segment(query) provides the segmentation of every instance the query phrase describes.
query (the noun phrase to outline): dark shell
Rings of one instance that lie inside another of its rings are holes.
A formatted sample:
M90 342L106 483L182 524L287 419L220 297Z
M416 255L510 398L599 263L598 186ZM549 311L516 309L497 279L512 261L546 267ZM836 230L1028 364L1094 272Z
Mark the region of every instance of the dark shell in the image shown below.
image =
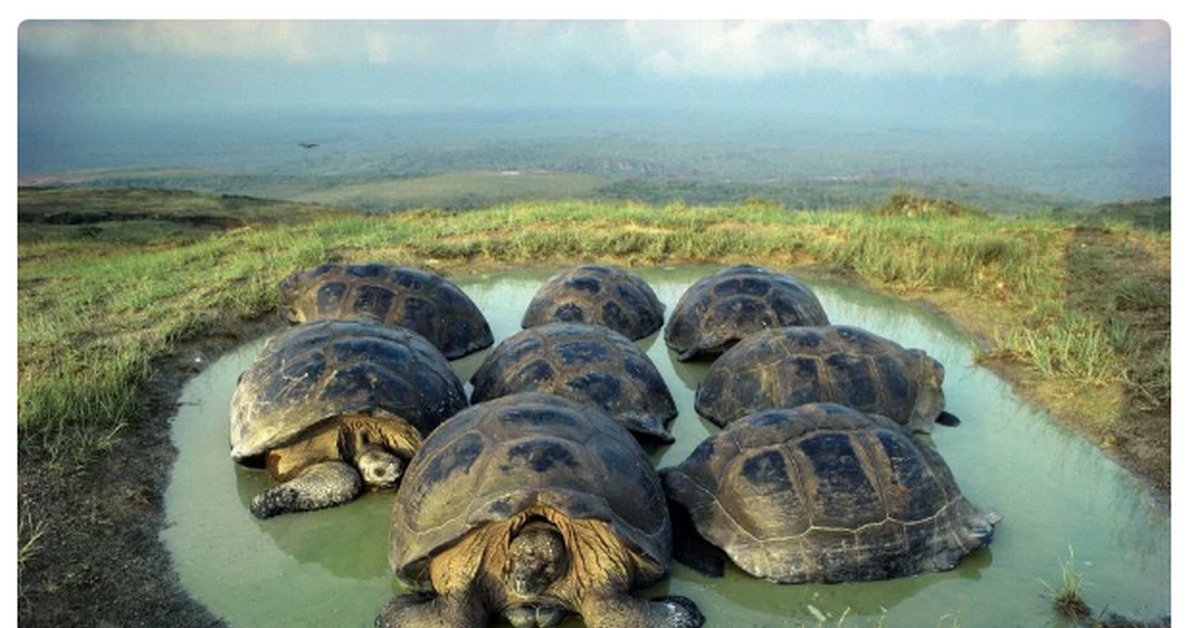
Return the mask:
M801 407L756 413L703 441L684 462L663 472L668 499L685 507L700 534L725 552L735 564L754 576L785 583L834 582L876 580L953 568L964 555L989 543L998 514L978 510L962 495L942 456L885 417L864 414L837 404L810 404Z
M535 504L550 506L572 519L594 519L609 523L618 537L637 554L648 558L658 569L642 575L647 585L661 577L670 563L671 539L670 525L660 479L643 449L629 433L595 409L549 394L522 393L471 406L435 429L409 466L397 492L393 511L389 553L391 567L401 581L418 590L430 590L428 564L432 557L485 522L502 521Z
M230 427L231 456L240 463L288 443L316 424L350 414L363 413L405 421L424 435L467 405L465 390L444 356L423 337L407 329L362 321L319 321L290 328L270 339L257 359L240 377L231 402Z
M633 340L649 336L663 325L665 305L660 302L653 290L644 280L630 272L613 266L592 264L579 266L556 274L541 286L529 304L522 321L522 327L526 329L551 322L567 322L588 323L608 327Z
M680 298L666 325L665 340L668 347L677 352L680 360L716 357L743 338L767 328L827 325L829 320L819 300L811 290L791 276L752 265L738 265L702 278L689 287Z
M441 277L411 268L375 263L369 264L325 264L309 270L296 272L280 283L281 301L289 319L295 323L329 319L368 319L411 329L428 339L450 360L491 346L494 340L489 324L474 302L453 283Z
M928 432L944 407L941 365L918 350L909 350L890 340L859 328L840 326L792 327L766 330L746 338L714 361L696 390L695 407L700 415L723 427L755 411L792 407L812 402L839 403L864 412L882 414L914 430Z
M677 407L663 378L652 361L633 341L610 329L596 325L567 323L551 323L521 331L504 340L491 352L471 379L473 404L519 392L536 391L554 394L599 408L636 435L650 437L661 442L673 442L665 424L677 416Z

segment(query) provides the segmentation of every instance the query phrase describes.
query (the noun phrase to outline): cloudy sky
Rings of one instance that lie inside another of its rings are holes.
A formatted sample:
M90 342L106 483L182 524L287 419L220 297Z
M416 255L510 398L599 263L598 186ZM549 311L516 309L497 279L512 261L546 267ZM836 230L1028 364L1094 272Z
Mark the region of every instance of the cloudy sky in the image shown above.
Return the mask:
M1035 109L1056 98L1077 107L1097 97L1135 108L1169 93L1172 30L1166 21L981 21L771 20L753 21L683 20L119 21L23 21L18 30L19 103L22 108L203 106L214 102L256 104L393 104L418 106L720 103L751 105L811 101L817 106L918 106L932 94L950 103L1013 97L1015 106Z
M917 75L1108 79L1152 88L1169 84L1169 26L1163 21L728 21L697 20L687 21L425 21L246 21L24 22L20 28L19 51L30 58L61 59L158 57L161 61L214 60L274 61L291 70L328 64L351 64L379 68L430 68L451 71L472 71L515 68L531 72L584 70L667 79L698 77L748 79L830 70L865 76L898 73Z

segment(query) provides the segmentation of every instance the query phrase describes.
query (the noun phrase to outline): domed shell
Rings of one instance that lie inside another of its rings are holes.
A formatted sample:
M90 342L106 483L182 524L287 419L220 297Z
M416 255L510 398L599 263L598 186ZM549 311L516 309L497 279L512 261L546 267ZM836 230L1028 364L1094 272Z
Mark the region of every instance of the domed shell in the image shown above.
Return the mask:
M745 339L715 360L696 389L695 408L699 414L722 427L748 414L767 409L792 407L812 402L839 403L864 412L882 414L915 431L929 432L944 408L944 396L941 386L945 373L941 365L921 351L907 349L892 341L857 327L840 325L816 327L792 327L764 330Z
M723 551L746 573L780 583L808 583L876 580L953 568L964 555L989 543L998 514L977 510L962 494L946 464L935 450L914 438L887 417L864 414L837 404L809 404L801 407L756 413L703 441L684 462L663 472L668 499L685 507L700 534Z
M467 405L464 388L445 358L432 344L411 330L362 321L329 320L303 324L281 332L269 340L256 360L240 377L231 402L230 425L231 457L247 464L272 449L289 443L315 424L351 414L362 413L408 422L423 436Z
M767 328L827 325L829 320L818 298L808 287L789 275L752 265L737 265L702 278L689 287L680 298L666 325L665 342L683 360L716 357L745 337Z
M674 442L665 425L678 414L674 400L662 376L652 361L633 341L608 328L590 324L550 323L521 331L504 340L490 353L470 380L473 387L471 401L476 403L519 392L536 391L554 394L599 408L633 433L662 442Z
M431 558L484 523L504 520L534 505L550 506L572 519L594 519L609 523L618 538L637 554L649 559L652 569L640 575L635 588L660 580L670 562L671 530L660 479L643 449L629 433L595 409L549 394L522 393L471 406L443 424L430 435L404 474L394 504L390 542L390 565L400 581L420 592L432 589L428 571Z
M551 277L536 292L523 317L522 327L526 329L551 322L568 322L587 323L605 326L633 340L651 335L663 325L665 307L648 283L631 272L608 265L588 264L565 270Z
M363 264L330 264L294 273L280 283L282 307L290 321L301 322L329 319L366 319L407 328L417 332L434 344L449 359L454 359L491 346L494 340L489 324L474 302L457 286L444 278L412 268L375 263Z

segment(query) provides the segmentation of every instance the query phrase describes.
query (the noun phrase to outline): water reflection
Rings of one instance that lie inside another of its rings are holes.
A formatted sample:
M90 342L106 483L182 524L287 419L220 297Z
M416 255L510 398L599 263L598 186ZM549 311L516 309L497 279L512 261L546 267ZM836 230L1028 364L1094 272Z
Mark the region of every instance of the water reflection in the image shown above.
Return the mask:
M1092 605L1136 618L1166 615L1170 607L1170 517L1140 484L1087 443L1016 397L1006 383L974 363L970 338L924 309L857 288L797 275L817 293L832 322L860 326L910 347L922 347L946 366L947 408L962 418L961 427L937 430L931 439L951 468L963 493L976 505L995 508L1003 514L990 550L971 554L953 571L882 582L830 585L773 585L730 570L730 577L712 580L678 565L672 578L645 594L675 593L695 598L714 626L790 626L819 624L818 615L828 618L826 625L893 626L1057 626L1044 583L1061 583L1061 561L1073 550ZM228 406L237 377L257 356L257 341L227 355L187 384L171 435L179 453L165 497L168 526L162 535L188 592L234 626L371 626L377 609L394 594L386 557L391 496L373 493L342 507L259 522L247 511L248 499L271 482L264 472L237 468L228 457ZM680 415L668 426L677 442L652 452L657 467L675 465L718 428L694 414L694 394L708 364L677 362L663 344L661 332L636 343L654 360L676 401ZM540 284L559 269L547 267L465 278L457 282L487 316L498 343L519 330L524 308ZM669 313L689 284L719 267L698 266L634 270L651 284ZM489 350L451 363L459 378L467 383Z
M308 563L319 566L334 576L358 579L386 577L388 572L387 555L379 549L387 547L392 501L394 490L369 492L337 508L349 508L345 514L335 514L333 509L314 511L309 516L281 516L266 520L254 520L260 530L275 545L276 549L299 563ZM249 469L238 469L237 490L240 502L248 509L252 498L274 484L265 472Z

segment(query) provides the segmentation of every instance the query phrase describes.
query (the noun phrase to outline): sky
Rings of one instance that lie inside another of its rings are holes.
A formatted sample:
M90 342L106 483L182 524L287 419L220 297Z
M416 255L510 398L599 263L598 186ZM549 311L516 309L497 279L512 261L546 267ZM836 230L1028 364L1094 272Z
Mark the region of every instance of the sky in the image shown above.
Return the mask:
M121 64L152 57L167 67L203 60L219 63L238 61L254 66L267 61L280 71L342 67L407 70L423 68L443 72L515 71L552 76L564 72L598 73L670 81L704 78L755 80L830 70L856 76L985 76L989 78L1086 79L1110 80L1145 87L1169 86L1170 27L1163 21L1076 21L1054 20L1011 21L771 20L602 20L198 21L137 21L24 21L18 33L21 58L78 62L97 57Z
M1166 21L1063 20L602 20L248 20L22 21L18 30L18 112L230 106L392 106L426 108L492 106L627 106L794 107L804 111L907 112L935 117L982 111L1092 123L1098 112L1107 112L1097 125L1122 120L1166 120L1171 86L1171 27Z

